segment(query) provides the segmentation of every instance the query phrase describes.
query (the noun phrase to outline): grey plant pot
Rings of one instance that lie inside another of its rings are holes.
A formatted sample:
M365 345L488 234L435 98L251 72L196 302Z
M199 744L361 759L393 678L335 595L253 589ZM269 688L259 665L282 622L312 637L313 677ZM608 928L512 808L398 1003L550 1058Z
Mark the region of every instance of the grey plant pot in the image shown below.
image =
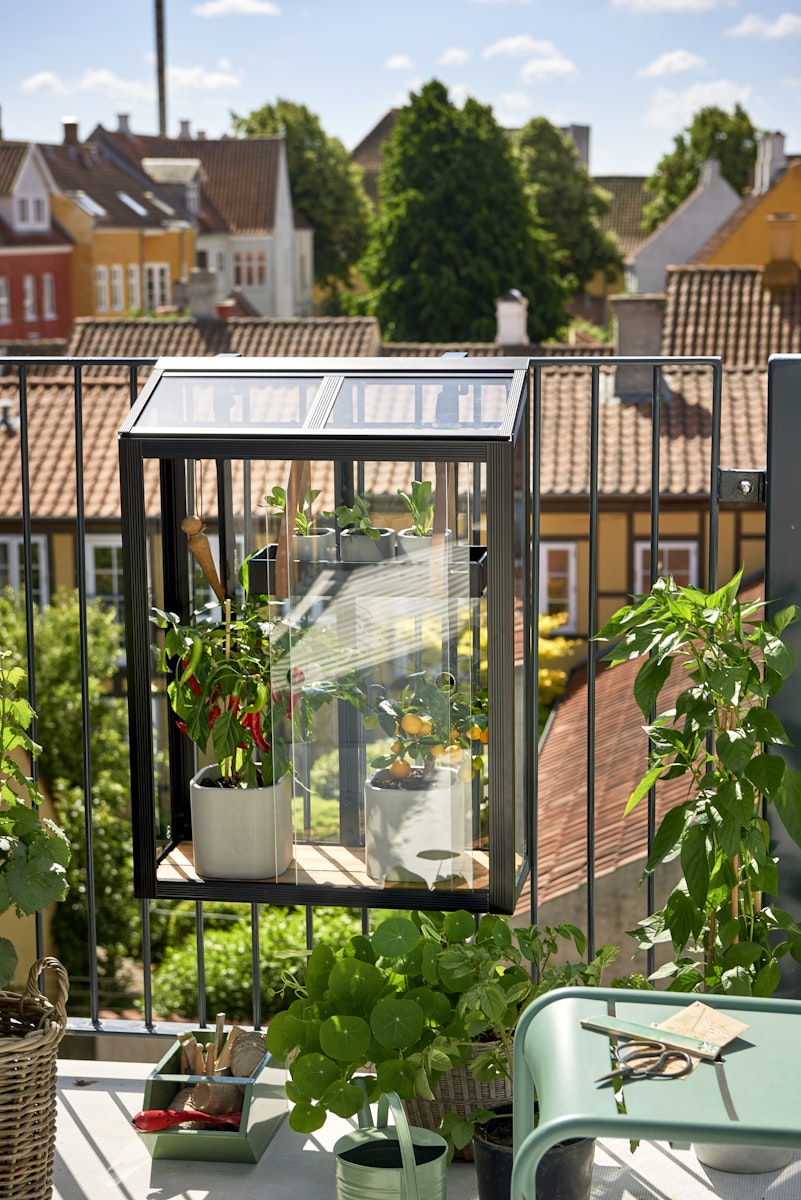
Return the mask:
M343 530L340 536L340 553L341 561L354 563L377 562L395 558L396 542L396 534L393 529L385 528L379 528L379 538L374 539L363 533L351 530Z
M423 537L417 536L412 528L408 528L399 531L397 537L397 552L399 557L405 556L417 559L427 559L430 554L433 543L433 536L429 534ZM445 529L443 536L445 550L449 551L452 535L450 529Z
M291 554L297 561L314 563L325 562L335 562L337 557L336 542L336 535L334 529L320 529L305 535L293 534L291 544Z
M699 1163L714 1170L739 1174L753 1174L777 1171L788 1165L794 1154L794 1150L781 1147L723 1144L714 1143L706 1144L694 1144L693 1148Z

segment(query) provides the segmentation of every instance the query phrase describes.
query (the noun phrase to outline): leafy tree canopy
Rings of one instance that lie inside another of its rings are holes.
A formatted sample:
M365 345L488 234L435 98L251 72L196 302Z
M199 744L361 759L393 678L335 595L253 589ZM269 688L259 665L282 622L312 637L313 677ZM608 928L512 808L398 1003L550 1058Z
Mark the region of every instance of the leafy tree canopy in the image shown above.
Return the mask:
M657 228L697 186L702 165L709 159L718 159L723 177L742 195L749 184L756 159L758 131L742 107L738 103L731 114L716 106L704 107L695 114L689 126L674 138L674 149L660 160L654 173L646 182L646 187L656 195L644 208L644 225L649 232Z
M518 132L515 141L539 216L545 229L552 235L563 256L560 269L563 277L574 276L577 290L581 290L598 271L602 271L610 283L622 270L622 262L616 237L600 228L599 220L609 212L611 201L609 194L595 185L587 169L579 160L579 153L572 140L544 118L533 118Z
M314 226L315 282L331 291L338 282L348 285L351 269L366 249L370 206L362 185L360 169L353 163L341 141L325 134L318 117L302 105L280 98L273 104L267 104L245 116L230 113L234 132L239 137L256 137L284 133L288 168L294 208Z
M538 220L508 136L495 121L491 109L470 98L460 110L450 101L446 87L435 79L422 87L402 110L386 146L379 182L380 206L372 224L370 243L362 269L370 291L366 305L378 318L384 335L392 340L459 341L492 341L495 333L495 299L514 287L529 299L529 338L539 340L556 335L566 325L565 304L570 292L562 278L555 244Z

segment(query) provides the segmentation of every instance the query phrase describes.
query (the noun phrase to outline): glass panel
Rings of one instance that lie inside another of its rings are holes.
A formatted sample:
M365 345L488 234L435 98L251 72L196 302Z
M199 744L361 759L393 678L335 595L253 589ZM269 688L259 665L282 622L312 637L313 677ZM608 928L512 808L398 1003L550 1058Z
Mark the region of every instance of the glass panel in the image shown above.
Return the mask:
M402 427L407 430L440 429L495 429L501 426L506 415L511 376L489 376L457 379L423 378L371 380L365 379L344 379L327 423L329 429Z
M301 427L320 387L321 377L297 378L238 377L232 374L226 377L190 377L162 376L136 423L136 430L226 431L269 426L273 428Z

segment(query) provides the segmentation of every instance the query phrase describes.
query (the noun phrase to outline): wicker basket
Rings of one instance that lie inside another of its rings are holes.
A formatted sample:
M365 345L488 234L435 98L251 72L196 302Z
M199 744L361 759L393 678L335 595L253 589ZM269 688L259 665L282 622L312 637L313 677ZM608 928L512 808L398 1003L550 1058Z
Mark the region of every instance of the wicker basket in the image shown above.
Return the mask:
M466 1064L445 1071L433 1089L434 1101L428 1101L417 1097L413 1100L403 1100L409 1124L436 1130L441 1119L448 1113L455 1113L464 1119L477 1110L512 1099L512 1080L506 1077L485 1082L475 1081ZM473 1162L472 1142L462 1149L455 1151L454 1158ZM470 1059L487 1050L486 1044L474 1048Z
M24 993L0 992L0 1200L49 1200L52 1193L52 1177L55 1148L57 1050L66 1029L67 973L55 958L42 958L30 970ZM43 969L52 969L57 975L58 995L54 1006L38 991L37 979Z

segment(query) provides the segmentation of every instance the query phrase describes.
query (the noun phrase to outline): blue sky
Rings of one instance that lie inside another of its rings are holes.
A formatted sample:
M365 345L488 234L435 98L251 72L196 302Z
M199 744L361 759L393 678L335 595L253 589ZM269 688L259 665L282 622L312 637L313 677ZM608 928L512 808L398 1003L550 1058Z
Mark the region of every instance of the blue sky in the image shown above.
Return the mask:
M468 94L491 106L503 125L518 126L533 116L544 116L559 125L590 125L590 170L595 174L649 174L697 109L712 104L731 110L738 100L758 127L785 132L787 151L801 154L801 0L165 0L168 132L176 135L182 118L211 138L231 131L230 111L243 114L279 97L305 104L320 117L324 129L352 149L390 107L402 105L412 90L433 77L443 80L458 103ZM31 8L17 0L5 0L0 37L4 50L0 102L4 138L59 142L65 115L77 118L81 137L99 123L115 129L118 113L128 112L132 129L146 134L158 131L153 0L41 0Z

